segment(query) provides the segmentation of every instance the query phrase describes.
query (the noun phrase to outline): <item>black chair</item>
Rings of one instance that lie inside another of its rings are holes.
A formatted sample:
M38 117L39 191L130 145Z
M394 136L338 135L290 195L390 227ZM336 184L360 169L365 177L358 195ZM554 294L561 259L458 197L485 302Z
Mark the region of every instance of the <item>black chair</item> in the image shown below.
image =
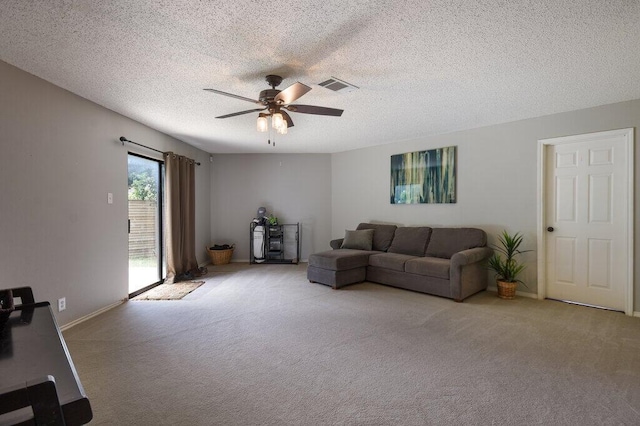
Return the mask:
M11 417L11 424L23 426L30 425L42 425L65 426L64 416L58 399L55 382L53 376L48 376L45 378L31 381L24 384L16 385L9 388L0 389L0 420L2 419L2 415L15 412L16 415ZM24 413L17 413L17 411L31 406L32 415L27 409Z
M41 425L64 426L65 422L62 409L58 398L54 376L49 376L41 378L3 388L0 388L0 423L5 424L7 420L3 420L3 415L13 425ZM21 317L11 320L17 324L28 324L32 321L33 309L28 308L42 305L35 303L31 287L21 287L17 288L0 290L1 305L7 315L7 321L11 310L21 310ZM0 324L0 337L2 337L3 328ZM19 299L19 303L13 303ZM0 347L0 355L3 353Z

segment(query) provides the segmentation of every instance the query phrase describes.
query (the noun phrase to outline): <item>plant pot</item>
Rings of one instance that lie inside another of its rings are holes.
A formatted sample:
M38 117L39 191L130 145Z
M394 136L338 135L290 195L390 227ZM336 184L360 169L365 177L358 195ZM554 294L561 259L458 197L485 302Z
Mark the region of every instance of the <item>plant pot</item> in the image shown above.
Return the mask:
M516 292L517 282L510 282L497 280L498 297L510 300L515 298Z

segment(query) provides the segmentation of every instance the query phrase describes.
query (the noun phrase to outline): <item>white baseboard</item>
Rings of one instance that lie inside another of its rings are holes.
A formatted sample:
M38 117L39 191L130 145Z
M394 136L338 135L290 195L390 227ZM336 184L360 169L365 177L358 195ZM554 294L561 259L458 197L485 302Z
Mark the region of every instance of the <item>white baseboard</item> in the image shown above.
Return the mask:
M535 293L524 292L516 291L516 295L519 296L529 298L538 299L538 295ZM497 293L497 287L495 286L489 286L486 291L490 291L496 293ZM640 317L640 313L639 311L635 311L632 316L636 317Z
M536 293L532 293L526 292L516 291L516 295L518 296L535 299L539 299ZM497 293L497 287L495 286L489 286L486 291L490 291L496 293Z
M101 314L118 306L127 301L127 299L123 299L87 315L70 322L60 327L60 330L63 331L67 330L74 326L79 324L89 319Z

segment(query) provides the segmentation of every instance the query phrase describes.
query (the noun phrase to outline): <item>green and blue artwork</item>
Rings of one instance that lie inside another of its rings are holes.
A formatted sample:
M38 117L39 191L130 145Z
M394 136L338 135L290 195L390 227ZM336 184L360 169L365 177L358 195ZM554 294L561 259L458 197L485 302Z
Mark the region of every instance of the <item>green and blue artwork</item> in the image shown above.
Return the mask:
M391 156L391 191L390 200L391 204L447 203L456 203L456 146L394 155Z

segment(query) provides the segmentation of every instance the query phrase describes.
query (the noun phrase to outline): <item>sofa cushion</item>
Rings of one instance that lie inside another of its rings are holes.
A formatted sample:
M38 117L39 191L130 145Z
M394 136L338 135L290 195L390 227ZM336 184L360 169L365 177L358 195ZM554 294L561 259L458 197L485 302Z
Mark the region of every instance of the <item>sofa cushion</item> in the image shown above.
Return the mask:
M441 258L431 257L422 257L418 258L414 257L405 263L405 272L415 274L446 279L450 279L450 260Z
M372 266L404 272L405 268L405 262L411 259L415 259L415 256L393 253L378 253L370 256L369 261L369 265Z
M398 227L395 232L391 245L388 250L391 253L397 253L416 256L424 256L425 250L429 241L432 229L429 227Z
M373 229L375 231L373 239L372 249L378 251L387 251L389 247L394 236L394 233L397 227L396 225L377 224L367 223L360 223L357 228L357 230Z
M374 229L369 229L365 230L357 230L353 231L347 230L345 232L345 236L340 248L347 249L367 250L368 251L372 250L372 245L374 233Z
M486 246L487 239L486 234L483 230L475 228L433 228L430 240L426 250L426 256L436 257L449 259L457 252L476 247Z
M309 256L309 265L324 269L334 270L338 271L351 269L361 267L366 267L368 264L368 260L370 255L377 252L368 251L345 249L337 249L335 250L327 251L313 254Z

